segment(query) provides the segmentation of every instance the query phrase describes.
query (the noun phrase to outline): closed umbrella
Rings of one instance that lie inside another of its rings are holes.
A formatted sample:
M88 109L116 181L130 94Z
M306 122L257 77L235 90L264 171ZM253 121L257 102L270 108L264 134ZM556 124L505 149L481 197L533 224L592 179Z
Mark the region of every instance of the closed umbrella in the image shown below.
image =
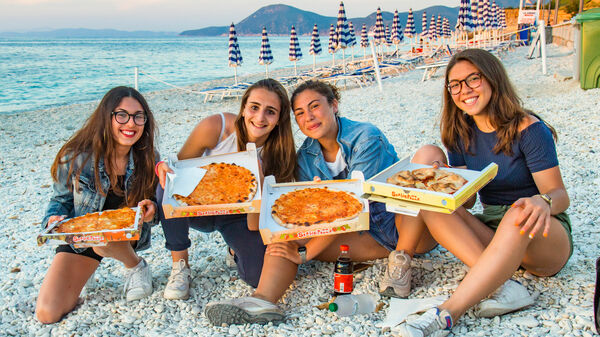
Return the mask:
M336 47L337 45L337 36L335 28L332 23L330 26L329 38L328 51L332 56L332 66L335 66L335 53L337 49Z
M427 15L426 11L423 11L422 18L422 29L421 38L424 40L428 38L429 34L427 27Z
M396 9L394 15L393 19L391 35L392 43L396 45L396 52L398 49L398 45L403 41L402 28L400 23L398 11Z
M273 59L266 29L266 27L263 27L262 34L262 39L260 52L259 57L259 64L264 65L265 65L266 69L266 78L268 78L268 65L272 63Z
M352 49L352 61L354 61L354 46L357 44L356 39L354 27L352 22L348 21L350 36L349 44L348 44Z
M290 36L289 56L289 60L294 62L294 75L297 75L297 66L296 62L302 59L302 54L297 36L296 31L294 26L292 25Z
M437 20L436 23L436 33L438 38L442 38L443 37L442 30L442 20L441 15L438 14Z
M364 22L361 31L361 38L360 45L363 49L364 53L364 57L366 58L366 49L369 45L368 36L366 25Z
M234 67L234 74L235 84L237 84L237 67L241 65L243 61L237 38L234 24L232 23L230 27L229 34L229 67Z
M374 42L377 45L381 45L386 43L385 27L383 21L382 13L380 8L378 6L377 10L376 19L375 29Z
M313 28L310 47L309 50L309 54L313 55L313 71L315 70L316 62L316 55L318 55L322 52L321 46L318 28L316 23Z
M449 20L446 16L445 18L444 16L442 25L443 27L443 35L446 39L447 38L451 37L451 33Z
M507 28L506 23L506 18L505 9L499 7L499 21L500 27L501 29L505 29Z
M428 31L430 39L433 40L437 39L437 31L435 15L432 15Z
M410 38L414 37L416 33L415 26L414 18L412 8L410 8L408 14L406 26L404 31L404 35L408 38Z
M345 72L345 50L349 45L350 39L350 35L349 28L346 16L344 7L343 2L340 2L340 5L338 13L337 22L336 32L337 36L337 42L336 49L342 49L343 68Z

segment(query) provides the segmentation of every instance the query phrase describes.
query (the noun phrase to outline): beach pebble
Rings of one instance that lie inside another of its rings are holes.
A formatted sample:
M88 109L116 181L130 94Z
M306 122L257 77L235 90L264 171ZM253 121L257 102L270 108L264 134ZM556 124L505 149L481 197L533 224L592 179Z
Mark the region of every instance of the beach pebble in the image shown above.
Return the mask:
M535 317L530 316L527 316L523 317L516 317L511 319L511 322L517 325L526 326L524 327L532 328L536 327L539 325L539 321L534 318Z

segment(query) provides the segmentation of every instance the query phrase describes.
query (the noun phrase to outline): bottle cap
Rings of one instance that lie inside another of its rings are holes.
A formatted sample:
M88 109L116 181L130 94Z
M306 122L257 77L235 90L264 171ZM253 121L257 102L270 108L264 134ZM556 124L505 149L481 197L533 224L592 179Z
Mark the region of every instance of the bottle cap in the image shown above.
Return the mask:
M329 306L329 310L332 312L336 312L338 309L338 304L336 303L330 303Z
M341 245L340 248L341 251L347 251L349 250L349 246L347 245Z

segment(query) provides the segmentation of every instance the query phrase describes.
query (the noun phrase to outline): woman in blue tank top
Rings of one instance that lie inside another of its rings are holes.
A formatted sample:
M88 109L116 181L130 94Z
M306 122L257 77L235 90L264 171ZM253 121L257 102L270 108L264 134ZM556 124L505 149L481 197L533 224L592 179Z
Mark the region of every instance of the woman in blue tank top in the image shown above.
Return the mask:
M450 61L446 69L441 128L442 141L448 152L449 164L455 167L480 170L492 162L499 164L498 175L478 193L484 212L475 215L466 210L474 204L475 198L449 215L430 212L421 212L427 227L437 241L471 268L451 297L441 305L426 312L414 322L403 324L400 329L402 337L429 334L444 335L450 332L453 323L474 305L478 305L477 314L482 317L491 317L518 310L532 304L534 300L523 285L510 279L519 266L537 276L553 276L561 270L573 252L569 217L564 213L570 203L559 169L554 140L556 136L555 130L530 111L524 109L500 61L489 52L478 49L469 49L456 54ZM436 148L441 163L446 161L441 149Z

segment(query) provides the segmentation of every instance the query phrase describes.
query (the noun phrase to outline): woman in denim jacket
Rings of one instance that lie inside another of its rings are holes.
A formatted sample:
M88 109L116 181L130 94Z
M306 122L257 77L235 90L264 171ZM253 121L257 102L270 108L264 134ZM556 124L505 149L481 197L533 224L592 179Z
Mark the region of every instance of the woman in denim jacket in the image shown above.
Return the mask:
M297 174L300 181L340 179L348 179L352 171L362 171L366 180L398 161L396 152L383 133L371 123L357 122L337 115L340 96L336 88L324 82L308 81L299 86L294 92L291 99L293 111L297 123L300 129L307 137L297 153L298 161ZM256 290L252 296L207 304L206 315L214 325L263 322L283 320L284 315L275 303L282 297L295 278L298 266L307 261L313 259L332 262L337 260L340 244L350 245L349 253L353 261L364 261L387 257L395 250L398 240L398 228L404 233L402 218L386 211L384 204L371 202L370 207L370 228L368 232L354 232L272 244L267 247L260 281ZM431 249L435 244L430 236L424 235L417 248L418 253Z
M126 241L109 243L105 246L79 249L67 244L57 247L55 256L40 289L36 307L36 316L41 323L55 323L75 307L82 288L98 266L103 257L111 257L123 263L128 270L124 289L128 300L140 299L152 293L152 283L149 265L134 251L148 248L150 243L150 225L156 223L156 206L152 199L157 181L152 170L157 156L154 147L155 122L152 113L142 95L132 87L115 87L105 95L97 108L84 125L58 152L51 169L51 173L54 180L53 193L42 223L43 228L57 221L103 210L137 206L142 208L144 222L140 240L135 242Z

